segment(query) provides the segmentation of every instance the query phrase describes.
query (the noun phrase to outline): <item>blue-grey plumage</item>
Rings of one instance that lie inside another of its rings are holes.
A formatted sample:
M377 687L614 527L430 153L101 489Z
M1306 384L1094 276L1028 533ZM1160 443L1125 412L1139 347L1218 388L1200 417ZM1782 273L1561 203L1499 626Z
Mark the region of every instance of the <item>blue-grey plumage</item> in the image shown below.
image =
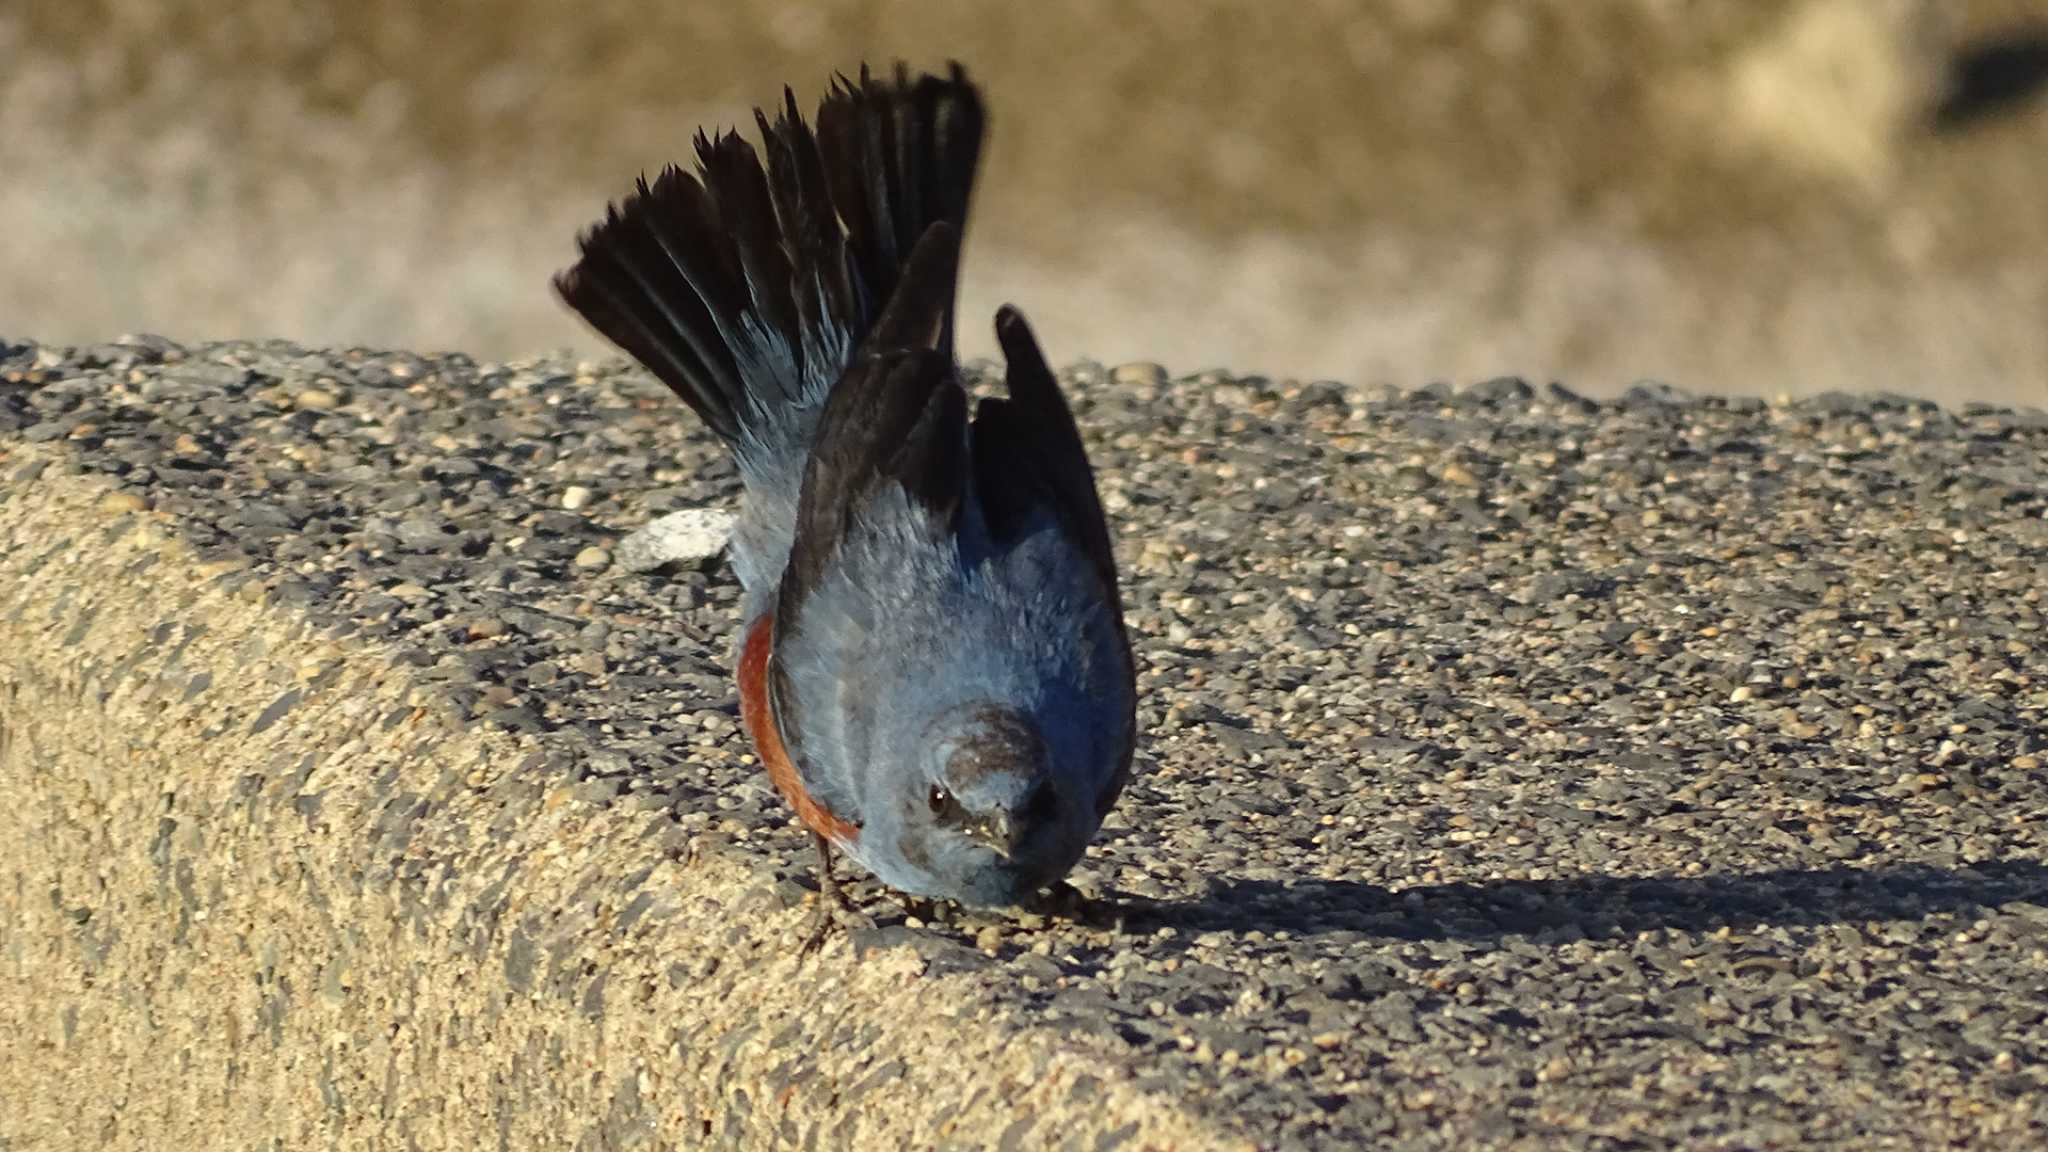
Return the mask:
M728 443L747 489L731 552L746 595L740 676L743 715L768 773L811 830L899 891L975 904L1013 904L1064 875L1082 855L1129 774L1136 692L1107 528L1074 420L1021 315L1005 307L996 324L1007 361L1008 395L970 407L953 359L952 316L960 238L983 132L979 96L956 65L949 76L839 82L819 110L815 138L789 99L775 124L760 116L768 164L735 134L699 139L697 176L670 169L582 239L582 259L556 280L564 300L661 378Z
M957 535L933 534L916 505L893 486L877 493L842 546L840 563L810 598L798 626L779 645L778 656L798 700L796 739L806 751L806 783L826 804L861 826L861 836L845 850L884 882L906 892L979 904L1013 903L1070 870L1100 826L1104 798L1126 767L1131 735L1131 675L1114 606L1050 510L1022 537L997 545L981 531L974 515Z

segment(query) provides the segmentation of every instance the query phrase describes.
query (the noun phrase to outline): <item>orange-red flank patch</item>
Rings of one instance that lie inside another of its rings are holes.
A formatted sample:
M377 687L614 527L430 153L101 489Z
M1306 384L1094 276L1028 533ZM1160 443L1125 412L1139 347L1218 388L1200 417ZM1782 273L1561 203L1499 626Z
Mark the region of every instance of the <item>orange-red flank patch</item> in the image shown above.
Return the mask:
M857 841L859 828L835 815L807 793L784 745L770 700L768 671L773 649L773 613L762 615L747 628L738 675L742 717L752 743L773 784L807 827L837 843Z

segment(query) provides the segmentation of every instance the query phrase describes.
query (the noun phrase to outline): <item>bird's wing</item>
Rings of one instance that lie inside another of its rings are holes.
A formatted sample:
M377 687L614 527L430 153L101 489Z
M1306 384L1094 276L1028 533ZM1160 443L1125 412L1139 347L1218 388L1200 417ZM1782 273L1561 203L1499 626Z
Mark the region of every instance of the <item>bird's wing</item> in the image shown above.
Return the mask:
M779 593L777 615L788 626L800 620L804 601L820 586L854 521L881 488L892 482L901 486L934 535L950 534L957 526L968 470L966 397L944 342L958 252L958 233L945 223L930 226L911 258L902 281L865 348L832 391L821 414L800 490L795 534Z
M993 539L1000 545L1033 529L1048 511L1093 572L1114 630L1115 667L1105 670L1105 705L1116 708L1125 734L1118 767L1098 797L1098 811L1108 811L1127 780L1135 733L1135 673L1122 616L1115 561L1109 530L1078 428L1034 337L1019 311L1007 306L998 313L996 331L1007 361L1008 399L986 398L977 407L972 432L976 495Z

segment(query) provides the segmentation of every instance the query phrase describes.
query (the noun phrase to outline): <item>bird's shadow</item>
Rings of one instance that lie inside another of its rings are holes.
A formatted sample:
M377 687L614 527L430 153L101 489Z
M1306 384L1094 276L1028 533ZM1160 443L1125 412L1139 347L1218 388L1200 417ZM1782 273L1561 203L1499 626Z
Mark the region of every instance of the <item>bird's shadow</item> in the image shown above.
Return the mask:
M1582 877L1449 883L1390 890L1367 882L1346 880L1277 881L1221 878L1202 897L1176 900L1117 895L1098 901L1093 916L1113 916L1134 932L1172 926L1181 934L1207 932L1289 932L1298 937L1337 934L1408 940L1487 940L1516 935L1610 940L1652 930L1708 931L1725 926L1814 926L1922 918L2013 903L2048 906L2048 865L2032 860L2005 860L1952 868L1919 865L1794 869L1689 877Z

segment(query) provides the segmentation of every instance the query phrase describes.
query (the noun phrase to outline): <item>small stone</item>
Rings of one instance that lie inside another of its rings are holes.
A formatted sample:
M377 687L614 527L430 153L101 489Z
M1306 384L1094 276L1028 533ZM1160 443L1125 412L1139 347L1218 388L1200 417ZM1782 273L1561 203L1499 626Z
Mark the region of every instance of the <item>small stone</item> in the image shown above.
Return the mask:
M1463 487L1476 487L1480 483L1477 477L1471 470L1456 462L1451 462L1442 469L1441 474L1442 479L1447 483Z
M2031 753L2017 756L2011 761L2011 766L2015 769L2021 771L2033 771L2041 767L2042 761L2040 757Z
M1623 394L1623 404L1648 407L1682 407L1690 401L1690 395L1667 383L1646 380L1632 386Z
M590 488L580 485L571 485L563 491L561 498L561 506L565 509L571 511L577 511L588 505L593 495Z
M147 510L149 504L146 498L137 493L129 491L113 491L103 497L100 503L102 511L114 515L129 514Z
M339 405L339 398L334 392L318 388L311 388L299 392L294 398L295 405L302 409L321 411L331 410Z
M1526 381L1517 377L1500 377L1475 384L1466 390L1465 397L1484 403L1494 405L1517 404L1527 401L1534 395L1534 391Z
M1147 362L1135 362L1120 365L1113 370L1112 379L1117 385L1128 386L1159 385L1164 383L1167 378L1166 370L1159 364Z
M593 546L585 548L577 553L574 559L575 567L588 570L600 570L609 566L612 560L611 554L605 549Z
M715 508L693 508L670 513L650 522L621 541L617 550L620 567L635 573L651 572L672 564L696 564L715 558L722 552L733 528L734 516L727 510Z

